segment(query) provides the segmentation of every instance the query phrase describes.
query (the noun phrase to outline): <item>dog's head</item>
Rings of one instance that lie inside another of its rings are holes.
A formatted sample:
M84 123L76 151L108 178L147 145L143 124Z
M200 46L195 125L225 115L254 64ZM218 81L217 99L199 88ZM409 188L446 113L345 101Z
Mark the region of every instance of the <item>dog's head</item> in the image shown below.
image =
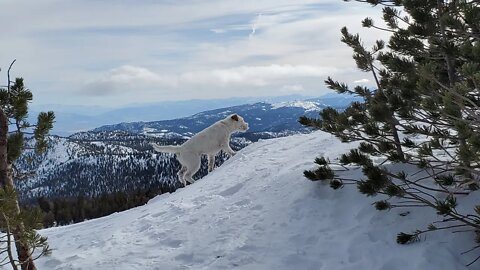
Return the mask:
M227 118L232 124L235 129L241 131L245 132L249 128L248 124L242 117L237 114L233 114L227 117Z

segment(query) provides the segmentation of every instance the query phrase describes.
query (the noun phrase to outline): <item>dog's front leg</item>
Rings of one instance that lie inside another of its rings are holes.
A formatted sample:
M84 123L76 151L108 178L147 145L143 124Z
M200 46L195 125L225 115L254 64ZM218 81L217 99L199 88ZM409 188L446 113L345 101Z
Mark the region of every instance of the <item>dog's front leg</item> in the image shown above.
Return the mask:
M181 179L181 182L184 188L185 187L187 186L187 183L185 179Z
M226 144L223 149L229 156L233 156L237 153L228 145L230 144Z

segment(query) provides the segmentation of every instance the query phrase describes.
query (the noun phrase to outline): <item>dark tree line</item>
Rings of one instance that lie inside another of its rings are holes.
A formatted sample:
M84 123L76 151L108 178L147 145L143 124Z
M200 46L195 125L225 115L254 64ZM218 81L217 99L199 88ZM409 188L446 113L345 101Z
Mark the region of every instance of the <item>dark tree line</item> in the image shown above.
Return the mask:
M145 189L140 189L131 192L119 191L92 197L81 196L74 198L61 198L51 199L44 197L37 198L36 203L23 207L30 211L33 209L39 209L43 214L43 223L44 227L48 227L72 224L109 215L113 213L122 211L146 204L151 198L164 193L174 192L174 187L167 185L158 185Z
M16 183L22 202L31 203L38 197L42 196L51 198L84 196L91 197L100 196L101 194L128 191L140 189L147 189L160 183L170 184L173 188L177 187L176 174L180 166L174 155L153 152L150 143L154 140L161 144L181 144L185 139L175 139L155 138L132 134L113 132L103 132L98 134L92 133L77 134L68 138L50 138L51 152L55 153L57 145L62 151L66 151L64 161L60 163L56 158L50 160L50 151L39 156L32 151L25 153L16 163L17 167L32 173L29 177ZM237 139L232 143L232 147L236 150L240 149L247 145L249 141ZM207 174L206 161L204 159L200 170L195 176L197 180ZM219 155L216 160L219 167L227 156Z
M81 151L77 149L77 153L70 156L74 157L60 166L49 169L48 179L44 179L43 182L34 182L35 186L27 186L30 188L43 190L35 199L33 192L26 192L22 200L25 210L38 210L43 213L43 223L45 227L70 224L100 217L142 205L155 196L167 192L173 192L182 186L176 181L176 173L180 165L173 155L160 154L152 151L148 141L132 135L125 134L114 139L110 138L100 142L144 151L132 153L115 152L115 148L95 144L100 140L81 138L73 139L74 145L81 144ZM35 160L32 152L19 161L19 165L34 171L48 154ZM207 174L207 161L204 156L200 170L193 178L199 179ZM216 166L220 166L228 157L222 154L216 157ZM174 141L162 140L162 144L179 144L184 141ZM235 142L232 146L236 151L240 149L245 145ZM27 189L26 182L19 182L18 186L23 190Z

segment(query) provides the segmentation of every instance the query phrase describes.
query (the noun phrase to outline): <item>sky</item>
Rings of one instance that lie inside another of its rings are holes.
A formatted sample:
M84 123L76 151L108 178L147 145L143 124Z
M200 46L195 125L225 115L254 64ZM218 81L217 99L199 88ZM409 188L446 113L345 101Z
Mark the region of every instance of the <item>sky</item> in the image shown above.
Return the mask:
M17 59L11 73L14 77L24 77L27 86L34 93L34 104L99 105L113 107L164 101L198 99L217 99L233 97L273 96L292 95L319 96L330 92L322 82L329 76L349 84L356 82L368 85L371 81L370 75L356 70L351 50L340 41L340 28L346 26L354 33L359 32L366 44L387 37L385 32L361 28L361 20L366 17L378 18L381 11L366 4L336 0L118 0L28 0L0 0L0 23L3 37L0 46L0 85L6 84L6 70L13 59Z

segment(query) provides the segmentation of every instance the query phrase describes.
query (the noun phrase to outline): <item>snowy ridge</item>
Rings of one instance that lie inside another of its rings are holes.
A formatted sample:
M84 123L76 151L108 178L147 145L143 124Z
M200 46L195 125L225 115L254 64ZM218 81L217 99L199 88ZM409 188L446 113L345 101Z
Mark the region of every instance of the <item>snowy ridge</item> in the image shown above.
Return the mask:
M406 210L393 209L388 213L378 212L370 204L374 201L360 194L351 186L335 191L320 183L307 181L302 175L303 171L314 167L313 158L323 154L332 160L354 145L340 144L333 136L320 132L313 133L261 141L248 146L207 176L193 184L174 193L161 195L153 199L146 205L102 218L73 225L42 230L41 234L49 237L49 242L54 251L51 256L41 258L38 263L39 269L253 269L322 269L326 270L347 269L371 269L394 270L417 269L427 270L468 269L464 265L477 255L460 255L466 243L473 243L471 235L439 232L425 241L406 246L396 244L395 235L401 231L409 232L425 226L435 218L434 214L422 209L416 209L406 216L398 215ZM360 177L358 170L350 170L351 177Z
M286 107L296 107L305 109L306 112L319 111L323 108L322 107L318 102L310 101L289 101L287 102L283 102L271 104L272 108L272 109L276 109ZM324 104L323 107L327 107Z

